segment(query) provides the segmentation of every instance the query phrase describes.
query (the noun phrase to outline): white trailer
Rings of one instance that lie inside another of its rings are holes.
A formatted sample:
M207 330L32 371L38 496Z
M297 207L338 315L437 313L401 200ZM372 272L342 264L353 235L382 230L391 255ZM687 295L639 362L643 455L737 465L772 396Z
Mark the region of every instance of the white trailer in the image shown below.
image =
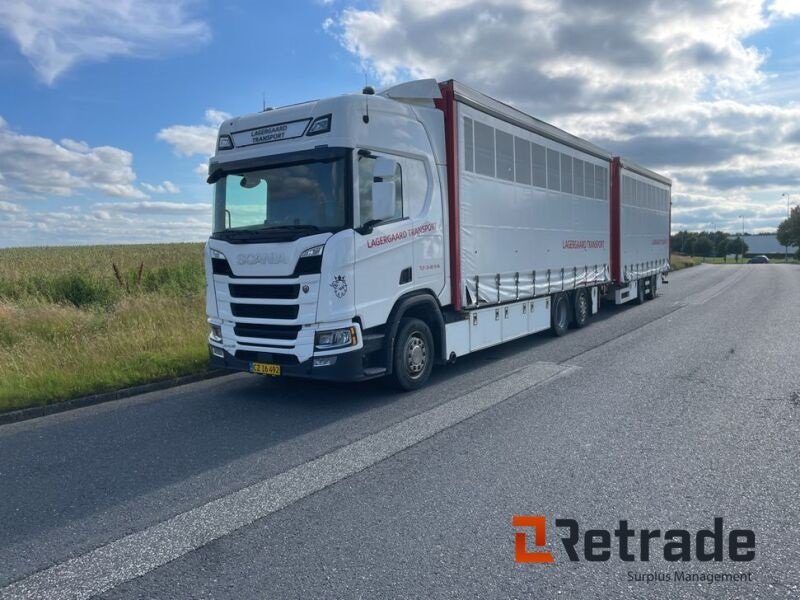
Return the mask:
M667 247L651 240L669 239L669 206L663 228L663 189L669 190L669 180L613 156L606 151L454 81L421 80L395 86L375 96L372 91L306 103L232 119L221 124L216 154L210 161L209 182L215 185L214 231L207 245L209 348L213 366L273 375L356 381L389 374L405 390L425 383L434 364L548 328L562 336L571 325L581 328L598 309L601 295L621 303L644 292L653 297ZM619 176L623 176L622 210L619 203ZM645 184L661 191L659 198Z

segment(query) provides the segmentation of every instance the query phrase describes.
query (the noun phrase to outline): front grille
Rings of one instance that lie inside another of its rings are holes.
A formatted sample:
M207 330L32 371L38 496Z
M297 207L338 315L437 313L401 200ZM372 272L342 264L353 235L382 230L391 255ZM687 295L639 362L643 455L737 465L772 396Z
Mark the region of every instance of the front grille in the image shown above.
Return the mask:
M260 338L279 340L296 340L297 335L301 328L299 325L276 325L237 323L234 327L234 333L237 337Z
M299 364L299 360L295 355L241 350L235 353L235 358L246 361L270 363L284 365L295 365Z
M298 314L299 309L299 305L273 305L245 304L231 303L231 310L232 314L237 317L271 319L296 319Z
M300 288L299 284L293 285L280 284L270 285L261 285L229 284L230 296L236 298L284 299L294 299L298 297Z

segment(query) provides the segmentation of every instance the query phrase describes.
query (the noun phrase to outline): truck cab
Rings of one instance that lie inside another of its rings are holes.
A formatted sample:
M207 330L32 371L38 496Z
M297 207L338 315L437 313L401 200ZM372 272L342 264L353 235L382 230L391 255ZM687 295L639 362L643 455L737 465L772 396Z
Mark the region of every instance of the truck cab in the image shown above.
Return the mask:
M426 378L432 362L444 356L441 306L450 302L446 213L443 209L446 187L443 115L433 104L440 91L434 80L404 84L378 95L367 92L294 105L227 120L220 127L215 156L210 160L208 182L214 186L213 231L205 249L210 358L214 367L276 375L335 380L360 380L394 372L394 343L403 315L415 313L430 321L429 331L402 350L406 359L405 388L413 387L415 371Z

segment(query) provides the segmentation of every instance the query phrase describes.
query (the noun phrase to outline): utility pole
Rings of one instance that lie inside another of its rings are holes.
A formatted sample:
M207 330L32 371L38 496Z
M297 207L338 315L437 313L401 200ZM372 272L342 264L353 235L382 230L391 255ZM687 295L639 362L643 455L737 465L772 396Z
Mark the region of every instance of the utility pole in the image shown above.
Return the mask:
M781 197L785 196L786 197L787 205L787 218L789 218L791 214L790 207L790 195L787 193L783 193ZM785 246L785 262L788 263L788 246Z

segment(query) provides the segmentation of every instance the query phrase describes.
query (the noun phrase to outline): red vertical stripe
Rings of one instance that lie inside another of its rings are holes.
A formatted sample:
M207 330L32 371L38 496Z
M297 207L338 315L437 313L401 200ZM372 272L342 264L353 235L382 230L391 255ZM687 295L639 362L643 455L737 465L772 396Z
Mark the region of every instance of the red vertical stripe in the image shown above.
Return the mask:
M442 110L444 114L446 161L448 192L449 247L450 257L451 295L453 310L460 311L462 307L461 294L460 219L458 188L458 126L456 105L454 93L453 80L439 84L443 99L435 101L436 107Z
M611 270L612 280L618 283L622 283L621 252L620 222L621 216L621 162L619 157L613 157L611 165L610 200L610 225L611 247Z

